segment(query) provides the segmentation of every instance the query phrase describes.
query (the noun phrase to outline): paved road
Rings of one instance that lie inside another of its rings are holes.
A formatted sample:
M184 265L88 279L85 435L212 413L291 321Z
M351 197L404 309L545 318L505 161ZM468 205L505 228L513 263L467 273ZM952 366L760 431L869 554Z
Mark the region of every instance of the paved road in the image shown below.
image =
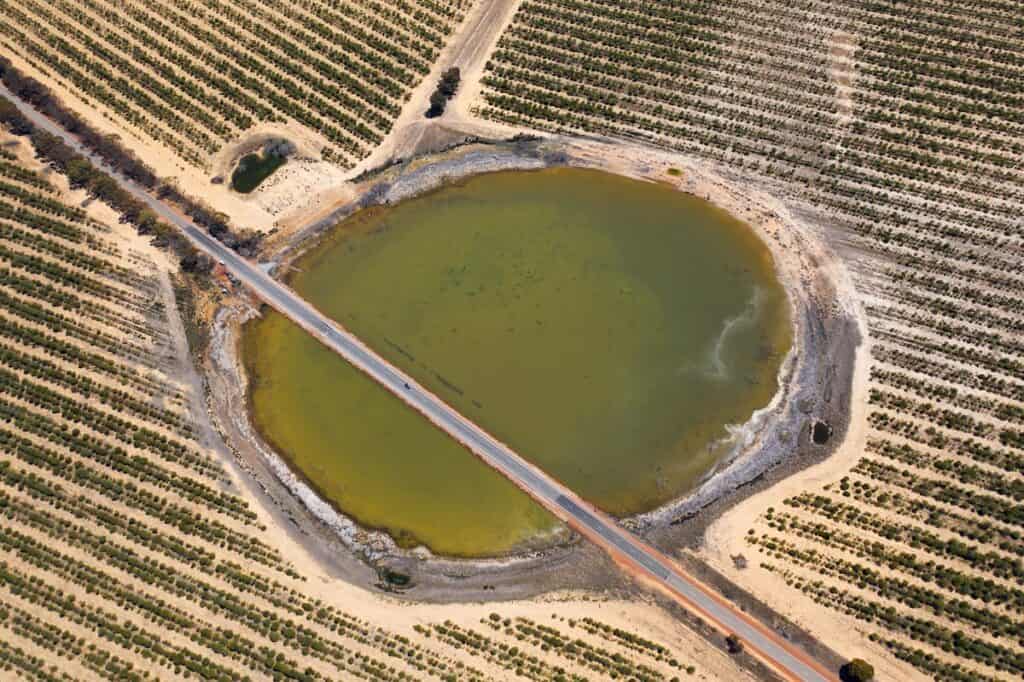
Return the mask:
M177 210L153 197L135 183L116 174L58 126L19 101L0 84L0 93L14 101L35 124L59 136L109 173L161 217L181 230L198 248L220 262L262 300L306 330L353 365L363 371L516 484L553 513L610 554L614 560L632 573L654 582L683 605L726 633L736 633L751 651L789 680L816 681L836 679L810 656L739 610L685 572L661 553L646 544L551 477L522 458L363 344L360 340L276 280L205 233Z

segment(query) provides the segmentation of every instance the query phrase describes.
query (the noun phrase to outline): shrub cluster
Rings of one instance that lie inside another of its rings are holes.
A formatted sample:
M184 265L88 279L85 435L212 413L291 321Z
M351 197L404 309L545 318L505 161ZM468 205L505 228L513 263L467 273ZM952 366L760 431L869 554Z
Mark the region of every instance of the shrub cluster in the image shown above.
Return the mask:
M459 67L452 67L444 71L435 89L430 98L430 106L425 114L427 118L435 118L440 116L444 113L447 103L455 94L459 85L461 77Z

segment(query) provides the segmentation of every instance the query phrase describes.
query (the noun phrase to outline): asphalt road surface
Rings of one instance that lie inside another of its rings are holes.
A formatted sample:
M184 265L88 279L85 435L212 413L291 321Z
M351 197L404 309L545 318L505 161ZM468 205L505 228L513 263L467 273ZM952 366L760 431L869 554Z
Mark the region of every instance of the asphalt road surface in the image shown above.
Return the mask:
M817 682L836 679L836 675L826 670L808 654L744 613L682 570L667 557L645 543L493 437L371 350L337 323L320 313L301 297L194 225L187 217L112 170L58 126L16 98L0 84L0 93L13 101L34 124L54 134L102 168L162 218L179 229L196 247L217 261L260 298L408 404L534 498L562 520L610 554L620 566L660 587L686 608L695 612L722 632L736 634L750 651L787 679Z

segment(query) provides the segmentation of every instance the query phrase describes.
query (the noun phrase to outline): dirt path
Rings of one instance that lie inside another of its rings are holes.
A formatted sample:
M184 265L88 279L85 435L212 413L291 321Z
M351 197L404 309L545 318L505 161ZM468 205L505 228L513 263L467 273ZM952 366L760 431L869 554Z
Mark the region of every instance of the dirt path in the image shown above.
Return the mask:
M431 149L435 150L473 133L474 126L468 115L469 103L479 90L479 83L488 59L505 27L511 22L521 0L480 0L468 14L421 84L415 88L390 133L374 151L350 172L349 177L356 177L365 170L378 167L395 158L407 158ZM429 97L434 90L442 72L454 65L461 70L461 83L445 114L435 119L428 119L423 115L429 107ZM483 126L483 130L489 130L491 126Z
M522 0L486 0L481 2L475 15L469 16L464 28L456 36L450 47L449 61L451 65L459 67L461 71L461 81L459 90L449 103L447 115L460 119L468 119L469 105L479 92L481 80L488 60L505 30L512 20Z
M840 125L846 125L852 120L854 107L853 96L853 80L855 76L854 55L856 51L856 45L854 37L848 32L837 32L829 39L828 68L829 76L836 89L836 101Z

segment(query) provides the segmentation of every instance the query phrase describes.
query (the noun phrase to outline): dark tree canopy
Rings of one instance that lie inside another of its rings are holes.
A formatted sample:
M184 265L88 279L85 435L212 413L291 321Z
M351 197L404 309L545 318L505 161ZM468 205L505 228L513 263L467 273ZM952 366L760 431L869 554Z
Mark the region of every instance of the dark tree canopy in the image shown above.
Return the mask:
M435 90L430 97L430 106L425 115L428 118L434 118L443 114L448 101L453 97L457 90L461 79L461 73L459 67L451 67L442 73Z
M841 670L841 679L845 682L869 682L874 679L874 670L873 666L864 660L859 658L855 658L843 666Z
M159 198L179 206L185 214L219 240L236 249L244 249L249 255L258 247L259 237L251 233L239 237L232 232L228 217L185 196L172 187L159 184L156 174L130 150L123 147L117 136L104 134L90 126L61 104L45 85L20 73L7 59L0 57L0 81L19 98L75 136L80 144L119 174L150 190L155 190ZM28 135L38 155L67 176L72 187L86 189L90 195L109 204L121 213L125 220L135 225L141 233L154 235L160 244L170 244L179 255L191 252L194 248L168 225L160 221L112 178L58 137L37 128L18 110L14 103L0 96L0 123L17 135Z
M726 645L730 654L737 654L742 652L744 648L743 641L734 633L726 637Z

